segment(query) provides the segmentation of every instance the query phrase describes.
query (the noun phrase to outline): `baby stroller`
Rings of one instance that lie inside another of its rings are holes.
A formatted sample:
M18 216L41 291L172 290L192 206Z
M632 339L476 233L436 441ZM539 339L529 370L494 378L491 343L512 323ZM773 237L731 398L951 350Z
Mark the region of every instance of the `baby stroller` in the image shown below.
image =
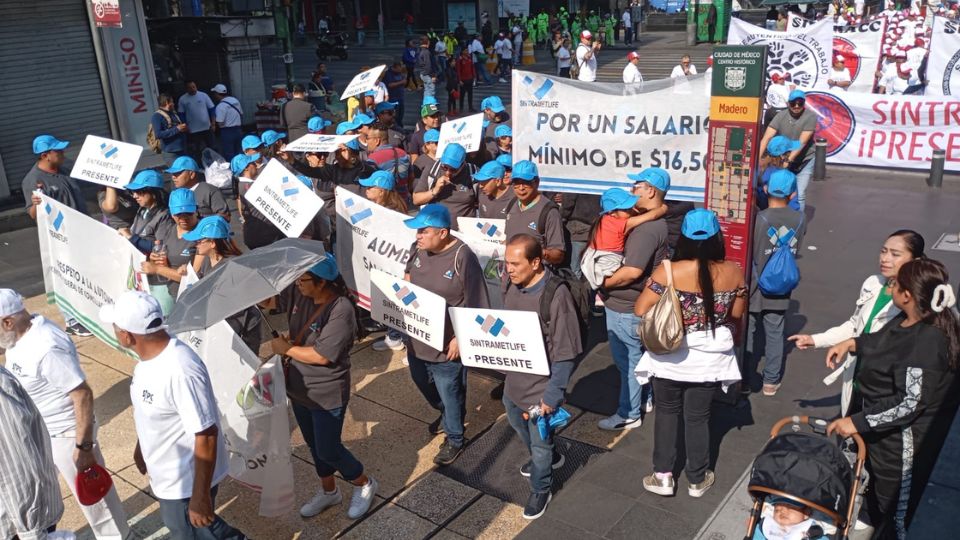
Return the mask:
M771 437L754 461L748 488L754 502L748 522L746 540L754 538L765 500L769 497L790 501L811 509L818 517L830 520L836 528L836 540L847 540L855 522L865 478L866 445L857 433L852 436L856 449L855 454L844 449L844 441L826 435L827 420L805 416L794 416L781 419L771 429ZM788 424L791 429L789 433L780 433ZM809 431L802 429L809 426Z

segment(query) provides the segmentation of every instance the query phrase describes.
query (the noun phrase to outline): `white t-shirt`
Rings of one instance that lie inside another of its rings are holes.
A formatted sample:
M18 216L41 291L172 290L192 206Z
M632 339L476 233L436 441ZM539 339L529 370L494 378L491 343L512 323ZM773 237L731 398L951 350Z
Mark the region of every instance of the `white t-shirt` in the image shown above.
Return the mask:
M437 41L435 48L435 53L442 56L446 56L447 52L447 48L445 43L442 39Z
M851 80L849 69L845 68L839 69L831 68L831 76L828 78L836 83L846 82L850 82ZM831 88L843 91L847 90L846 88L838 86L832 86Z
M596 78L597 63L595 51L589 59L585 58L586 54L593 49L580 43L576 50L576 60L579 66L578 80L588 82L593 82Z
M472 55L472 59L475 63L479 61L477 54L486 54L482 44L479 39L475 39L470 45L468 50Z
M206 93L199 91L194 95L185 92L179 99L178 104L178 112L187 124L192 133L202 132L210 129L210 120L209 109L214 109L215 105Z
M495 41L494 46L494 50L495 54L502 56L503 55L503 51L504 43L506 40L505 38L502 38Z
M234 97L230 96L225 96L217 105L215 111L217 124L223 127L238 127L242 125L242 119L241 115L242 109L238 100Z
M643 78L638 67L631 62L628 62L624 69L622 74L623 82L627 84L643 84Z
M171 338L166 348L155 358L139 362L135 368L130 388L136 430L153 492L159 499L176 500L190 497L193 491L195 434L215 425L220 426L219 414L208 372L200 359L191 348L176 338ZM217 444L217 456L211 486L217 485L228 474L228 458L225 448L223 431L219 430Z
M374 97L374 103L377 104L384 102L388 100L388 90L384 82L380 82L375 89L376 93Z
M85 376L80 367L76 349L70 338L53 323L36 314L31 321L31 327L17 342L15 346L6 351L6 367L17 378L37 407L51 436L76 428L76 421L73 403L68 393L85 381Z
M788 99L791 89L788 85L772 83L768 86L766 97L766 102L771 108L782 109L788 107Z
M625 10L622 15L622 24L626 27L631 27L631 17L630 12L629 10Z
M926 49L923 47L913 47L906 52L907 59L907 63L914 65L920 65L927 53Z
M683 66L678 64L678 65L674 67L671 73L670 78L676 78L685 77L686 75L683 70ZM689 66L689 75L693 75L697 74L697 71L695 65L691 63Z
M569 68L571 64L571 56L569 51L565 46L561 46L557 53L557 58L558 68Z

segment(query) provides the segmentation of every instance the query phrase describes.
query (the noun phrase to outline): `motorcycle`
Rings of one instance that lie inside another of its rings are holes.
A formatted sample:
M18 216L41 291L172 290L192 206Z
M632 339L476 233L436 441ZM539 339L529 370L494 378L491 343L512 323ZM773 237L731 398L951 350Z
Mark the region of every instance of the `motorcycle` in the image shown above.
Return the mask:
M328 32L316 38L317 47L316 54L319 60L325 60L329 57L336 57L342 60L346 60L348 56L347 49L347 34L343 33L334 33Z

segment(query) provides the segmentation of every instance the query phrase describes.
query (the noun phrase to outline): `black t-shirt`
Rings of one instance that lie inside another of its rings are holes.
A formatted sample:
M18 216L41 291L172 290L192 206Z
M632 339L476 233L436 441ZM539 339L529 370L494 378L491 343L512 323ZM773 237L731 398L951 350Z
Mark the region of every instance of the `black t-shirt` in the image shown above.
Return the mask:
M668 232L666 220L658 219L635 227L628 235L625 242L623 265L635 268L641 269L641 274L636 280L624 287L607 290L608 297L604 299L606 308L618 313L632 313L637 299L642 292L647 280L655 268L666 257Z
M432 202L442 204L449 210L452 220L452 229L457 230L457 217L476 217L477 205L477 197L471 175L471 166L465 163L459 172L451 178L451 183L442 188ZM425 170L415 182L412 192L416 193L429 191L435 183L440 171L440 166L436 163L430 168Z
M169 267L175 269L187 264L192 264L196 249L195 243L181 238L178 234L178 228L172 219L168 219L161 223L156 233L156 238L162 241L167 251L167 256ZM177 298L179 287L179 282L163 278L161 281L167 284L168 291L172 298Z
M25 208L30 208L32 204L32 195L39 185L43 190L45 195L82 213L87 214L81 191L76 181L68 176L59 172L53 174L39 169L35 163L25 176L22 182L22 191L25 202Z

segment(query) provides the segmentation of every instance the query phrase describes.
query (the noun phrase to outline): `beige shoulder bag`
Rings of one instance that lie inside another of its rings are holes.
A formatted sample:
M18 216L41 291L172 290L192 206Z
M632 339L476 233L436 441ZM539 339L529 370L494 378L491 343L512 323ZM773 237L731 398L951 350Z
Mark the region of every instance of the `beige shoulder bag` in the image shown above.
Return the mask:
M680 302L674 286L670 260L663 260L663 264L667 275L667 283L664 291L657 303L648 311L642 319L638 330L642 345L647 350L655 354L666 354L678 350L683 342L685 333Z

